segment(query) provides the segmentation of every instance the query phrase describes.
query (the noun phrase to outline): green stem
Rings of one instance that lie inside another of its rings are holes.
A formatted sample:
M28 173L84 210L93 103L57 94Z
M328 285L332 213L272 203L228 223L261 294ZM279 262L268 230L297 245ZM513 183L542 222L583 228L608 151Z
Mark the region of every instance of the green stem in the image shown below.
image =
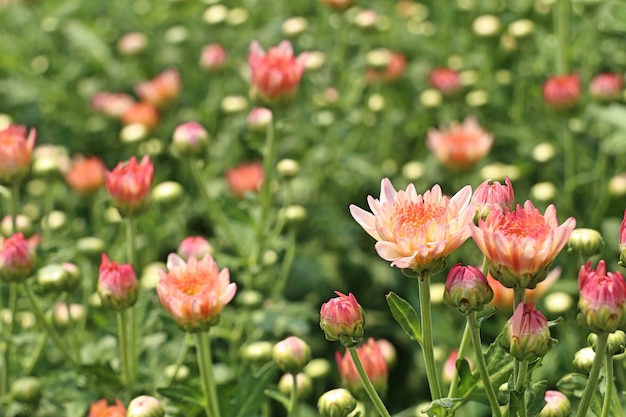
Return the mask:
M525 396L524 390L526 382L528 371L528 361L515 361L519 363L517 379L515 381L515 390L523 395L520 396L520 402L518 412L519 417L526 417L527 415Z
M30 363L24 371L24 375L31 375L34 369L42 355L46 345L48 338L48 332L43 332L39 337L35 350L31 356L32 359Z
M287 247L286 251L285 256L282 263L279 277L273 291L274 293L274 297L278 297L286 286L289 276L289 272L293 263L295 257L296 247L296 232L294 227L290 227L287 238Z
M268 126L265 146L263 149L263 160L264 178L261 193L261 231L267 226L266 223L271 203L271 192L274 170L274 162L276 151L276 146L277 142L276 137L277 112L273 110L272 121Z
M127 337L127 324L124 310L117 313L118 341L120 354L121 368L121 377L123 385L130 391L131 389L130 371L129 356L129 341Z
M470 334L470 325L467 321L464 331L459 347L458 352L457 359L465 359L466 353L471 341ZM457 394L459 379L458 371L455 365L455 368L453 378L450 385L449 390L447 397L450 398L455 398Z
M564 159L563 162L564 168L563 175L564 205L564 209L567 211L572 210L573 194L577 185L575 180L576 170L575 161L576 163L576 152L574 140L572 133L568 125L568 121L566 116L561 118L561 136Z
M554 23L558 41L558 50L556 56L556 69L558 74L568 74L568 48L570 40L569 37L569 0L558 0L558 3L554 11Z
M120 314L125 314L127 322L125 327L128 338L127 342L128 368L127 380L128 386L132 385L136 378L138 366L138 355L136 347L138 344L137 342L135 310L132 306L128 309ZM137 264L137 258L136 239L137 235L136 226L136 219L132 217L125 218L126 230L126 238L127 260L130 265L137 270L139 266Z
M208 332L199 332L195 334L196 342L197 356L200 374L205 401L205 411L208 417L220 417L220 410L213 371L211 349L209 336Z
M358 374L364 387L374 406L381 417L391 417L380 397L376 391L364 369L357 352L355 347L347 347L348 350L352 358L356 368Z
M177 374L179 370L183 364L188 353L190 345L190 337L191 337L189 333L185 333L185 338L183 341L183 346L175 363L175 367L173 371L170 375L166 377L165 387L169 387L174 379L175 379Z
M604 353L606 353L608 337L608 333L597 334L597 337L595 355L586 385L575 417L582 417L586 416L594 392L599 378L600 370L604 361L605 357Z
M297 408L298 392L297 377L297 373L292 373L292 387L290 395L290 398L288 406L288 417L297 417Z
M611 403L613 395L614 380L613 367L613 356L607 349L605 353L605 371L606 387L604 400L600 417L609 417L609 411L611 408Z
M497 417L501 416L500 408L495 391L491 382L481 343L480 330L480 326L476 316L476 312L472 311L466 315L467 322L467 326L470 330L470 334L475 353L476 360L486 394L492 410L492 416Z
M64 345L59 335L56 331L45 318L28 282L23 282L22 284L33 311L37 319L45 329L55 345L67 361L78 370L80 366L79 362L71 356L68 349Z
M443 398L437 370L434 358L434 350L432 334L432 324L430 294L430 274L424 270L420 275L419 282L419 290L420 312L422 335L422 349L426 368L426 372L431 394L432 400Z

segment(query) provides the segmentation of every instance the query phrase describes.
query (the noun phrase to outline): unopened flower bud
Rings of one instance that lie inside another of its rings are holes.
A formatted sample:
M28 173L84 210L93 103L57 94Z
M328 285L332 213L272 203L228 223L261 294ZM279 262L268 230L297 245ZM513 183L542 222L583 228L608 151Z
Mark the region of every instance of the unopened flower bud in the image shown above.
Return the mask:
M473 21L472 28L475 34L480 37L490 37L498 34L500 30L501 26L500 21L498 17L493 15L483 15L478 17Z
M154 187L151 193L151 198L154 203L164 208L176 206L183 200L184 194L184 189L178 182L170 181L166 181L161 183L160 183Z
M62 264L49 264L39 269L37 273L37 283L43 292L48 293L55 293L73 290L80 282L81 278L80 271L76 265L69 263Z
M300 165L296 160L290 159L283 159L277 163L277 170L280 175L284 178L289 179L294 177L298 175L300 169Z
M264 296L260 292L253 290L243 290L238 292L236 299L236 303L241 306L249 309L253 309L259 307L264 300Z
M321 417L346 417L355 409L357 404L356 400L348 390L341 388L325 392L319 399L317 405Z
M511 182L508 176L505 179L505 184L495 181L487 180L479 185L472 196L472 201L476 208L475 220L481 219L485 219L490 212L494 209L499 210L510 209L514 209L514 190Z
M8 215L3 218L0 225L0 229L2 236L8 237L18 232L22 234L27 237L31 235L33 231L31 218L25 215L18 214L16 218L16 231L13 230L13 220L12 216Z
M356 352L365 372L378 393L385 394L388 384L388 366L379 346L372 337L364 344L356 348ZM361 381L350 352L347 349L343 355L336 351L336 359L343 386L348 389L359 399L367 398L367 394Z
M458 308L460 312L465 313L482 310L484 304L489 303L493 298L494 293L485 276L479 269L473 266L463 266L458 262L450 271L446 281L444 293L444 302L449 306Z
M209 134L203 126L196 122L192 121L178 125L174 131L172 141L172 146L176 154L181 156L198 157L202 157L205 153L210 140Z
M582 228L578 228L573 230L568 241L567 248L567 253L576 253L586 259L601 253L604 246L604 242L600 233L594 229Z
M97 237L87 237L79 239L76 243L76 247L79 253L89 256L99 256L105 249L105 242L101 239Z
M279 369L284 372L291 373L299 373L311 359L311 350L308 344L298 337L291 336L275 344L272 353L273 359Z
M291 205L284 208L282 212L288 224L295 224L300 223L307 218L307 212L306 208L300 205Z
M306 18L298 16L294 17L290 17L284 21L281 27L283 34L288 37L295 37L300 35L306 31L308 27L308 22Z
M36 245L32 239L28 241L22 233L17 233L10 237L1 241L0 252L0 279L5 282L17 282L22 281L29 277L35 267L37 259L36 252Z
M304 368L303 372L313 379L323 378L329 374L331 370L331 366L328 360L323 358L317 358L311 360Z
M228 95L223 98L220 105L221 110L228 114L232 114L239 113L245 111L248 107L248 100L244 97L240 95Z
M626 334L620 330L617 331L609 334L607 342L607 350L610 355L618 355L622 353L626 350ZM595 333L591 333L588 337L588 342L594 351L596 350L597 336Z
M179 245L177 251L178 255L185 260L187 260L192 257L197 258L195 259L200 260L207 254L213 254L213 248L206 238L199 236L189 236L184 239Z
M505 327L500 343L512 356L521 361L530 361L544 356L549 349L554 344L554 340L550 337L550 332L547 320L543 314L535 309L535 303L525 303L521 302L517 307L513 315Z
M569 400L564 394L559 391L553 390L549 390L545 392L545 397L546 404L537 417L569 417L571 414L571 405Z
M170 378L174 381L179 382L183 382L187 380L190 374L190 369L184 365L178 366L174 364L173 365L169 365L164 368L164 373L167 378Z
M12 383L10 391L12 398L16 401L25 404L36 405L42 397L42 386L38 378L32 377L21 377Z
M86 315L86 310L85 306L81 304L71 303L69 306L65 303L61 302L56 305L53 312L53 320L55 325L60 328L65 328L75 323L83 321Z
M397 355L396 350L392 343L385 339L378 339L376 341L385 360L390 367L396 363L397 359Z
M98 293L105 307L117 311L122 311L134 305L137 299L138 291L138 282L132 265L128 264L120 264L110 261L107 255L103 253L99 270L98 285Z
M363 310L352 293L346 296L336 290L337 297L331 299L326 303L321 306L320 317L320 327L324 331L326 339L330 341L340 341L341 344L347 347L355 346L362 340L365 326L364 315Z
M248 344L242 347L240 353L243 359L251 362L258 365L263 365L272 358L273 349L274 345L270 342L266 341L259 341Z
M592 98L598 101L605 102L609 102L619 100L622 96L624 88L624 80L623 75L616 73L603 73L595 76L591 81L589 85L589 91Z
M268 127L272 121L273 116L271 110L266 108L260 107L255 107L249 112L247 119L247 125L250 130L256 132L265 132Z
M307 397L311 394L312 390L312 382L309 376L303 373L297 373L296 376L296 394L298 399L303 399ZM285 373L281 378L278 384L278 388L280 392L286 395L290 394L293 388L293 377L294 375L290 373Z
M142 395L131 400L126 411L126 417L163 417L165 413L163 408L159 401L155 398L150 396Z
M578 105L581 99L582 95L580 83L580 77L576 74L572 74L570 75L561 75L549 77L544 84L542 89L544 100L548 106L556 110L568 110Z
M576 352L574 355L574 358L572 362L575 368L579 371L586 374L590 372L595 356L594 348L588 347L584 347Z
M607 272L605 263L602 259L595 270L591 269L591 265L589 261L581 267L579 274L579 299L577 320L579 324L595 333L611 333L626 326L626 283L621 273L617 272Z
M221 44L213 43L204 47L201 54L200 61L200 67L206 71L216 71L222 69L226 64L228 58L228 54L225 48Z
M144 50L147 46L148 42L148 37L144 34L140 32L130 32L120 37L117 43L117 48L120 53L124 55L134 55L138 54Z

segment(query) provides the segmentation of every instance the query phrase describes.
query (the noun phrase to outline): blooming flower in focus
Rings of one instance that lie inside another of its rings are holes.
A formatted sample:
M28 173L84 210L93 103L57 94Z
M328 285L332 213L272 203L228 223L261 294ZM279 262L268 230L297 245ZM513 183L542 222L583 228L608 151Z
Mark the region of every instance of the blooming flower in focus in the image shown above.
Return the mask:
M10 238L2 239L0 249L0 279L5 282L15 282L22 281L29 277L33 271L36 263L36 248L39 242L38 238L26 239L22 233L15 233Z
M99 92L93 95L90 102L92 110L102 113L107 116L117 118L121 117L127 111L134 106L135 102L134 98L129 95L123 93Z
M605 262L601 260L594 271L589 261L581 267L578 278L580 295L578 306L577 322L594 333L611 333L626 327L626 283L621 273L617 272L607 272Z
M444 301L447 305L458 308L463 314L472 311L478 311L482 310L483 306L493 298L493 292L484 274L477 268L471 265L463 266L459 263L451 268L446 281L444 293Z
M383 393L387 390L388 371L388 367L384 357L381 352L379 347L373 338L369 338L367 343L357 348L357 353L365 371L377 392ZM345 387L358 398L364 398L366 394L350 353L346 351L343 356L338 352L336 352L336 358L342 382Z
M149 103L155 106L159 107L174 100L179 94L181 87L180 75L177 69L170 68L155 77L151 80L138 83L135 87L135 91L141 100Z
M227 170L225 175L229 186L234 195L239 198L243 198L248 193L257 193L261 188L264 178L264 172L262 164L257 162L245 163L241 164L235 168Z
M591 81L589 87L589 92L591 97L599 101L609 102L612 101L620 100L622 96L624 87L624 80L623 75L616 73L603 73L595 76Z
M154 129L159 124L159 113L155 106L146 102L138 102L140 103L135 103L124 111L121 115L121 120L124 125L136 124L143 125L148 130Z
M489 152L493 143L493 136L482 129L473 117L469 117L461 124L454 122L449 128L433 129L429 129L426 141L427 146L444 166L455 169L465 169L469 168L479 161L483 159Z
M211 244L204 237L198 236L189 236L184 239L178 246L177 253L183 260L187 260L193 257L200 261L206 254L213 254L213 248Z
M514 190L508 175L505 179L505 185L499 184L501 182L488 180L485 181L477 187L472 197L472 201L476 208L476 220L480 218L484 219L493 209L502 210L506 208L510 209L514 209Z
M544 356L554 342L550 336L550 332L547 320L541 312L535 309L535 303L526 303L520 302L512 316L505 327L500 342L512 356L521 361L530 361Z
M320 327L324 331L326 339L332 341L340 341L341 344L348 347L358 344L362 338L365 325L363 310L352 293L346 295L335 290L335 294L339 297L332 298L326 303L322 304L320 311Z
M289 41L282 41L277 47L273 47L266 53L257 41L252 41L248 61L251 73L252 95L270 103L284 99L289 99L295 95L298 89L301 78L305 70L306 54L302 54L297 57L294 56L292 46Z
M104 183L106 169L104 164L100 158L96 157L85 157L78 155L73 158L72 165L69 171L65 173L65 179L69 186L75 191L80 194L85 195L91 194L98 190Z
M215 71L221 69L225 66L228 56L226 49L221 44L214 43L207 45L203 48L200 59L200 64L201 68L207 71Z
M118 399L115 400L115 405L108 405L107 401L106 399L102 399L92 403L90 407L89 412L87 417L126 417L126 410L121 401Z
M461 81L459 72L449 68L442 67L434 69L429 75L428 80L432 87L438 90L445 95L453 95L461 91L463 87Z
M576 74L569 75L551 76L544 84L542 89L544 101L551 107L557 110L563 110L572 108L578 104L582 96L580 81L580 77Z
M219 315L224 308L232 299L236 292L236 283L230 283L230 277L228 269L219 270L217 265L210 254L206 254L200 261L192 257L186 262L175 254L169 254L167 262L167 272L163 270L158 271L161 277L157 287L157 294L163 306L183 329L188 332L205 331L219 322Z
M99 269L97 290L104 306L116 311L122 311L134 305L137 299L138 293L138 283L133 266L129 264L120 264L116 262L111 262L106 254L103 252Z
M36 131L33 127L28 133L26 127L21 125L10 125L0 131L0 184L11 186L19 184L29 172L32 153L36 138Z
M470 235L469 225L473 220L475 209L470 202L472 190L470 186L466 186L450 198L443 195L440 186L436 185L422 195L418 195L412 183L404 190L396 191L389 179L385 178L381 183L381 191L380 200L368 195L368 204L372 212L368 212L354 205L350 205L350 212L353 217L370 236L377 240L375 247L380 256L398 268L409 268L417 272L428 270L435 272L441 268L446 257L460 246Z
M479 218L477 227L473 222L470 226L473 239L480 250L487 259L491 275L506 287L533 288L546 278L549 267L563 247L567 244L570 235L575 226L576 222L573 217L568 218L563 224L559 226L555 207L551 204L542 216L530 201L525 201L523 208L518 204L515 210L493 210L484 220Z
M105 185L112 199L113 203L118 209L123 216L133 216L141 213L146 210L149 204L150 196L150 191L154 175L154 167L150 160L149 156L145 155L139 164L133 155L128 163L121 162L115 167L113 171L106 171Z
M499 309L509 311L513 309L514 303L514 292L512 288L508 288L495 279L488 272L487 276L487 280L494 293L494 296L490 303L492 305ZM546 279L538 283L534 289L526 289L525 294L525 302L535 302L550 289L559 278L562 271L562 267L556 267L547 274Z

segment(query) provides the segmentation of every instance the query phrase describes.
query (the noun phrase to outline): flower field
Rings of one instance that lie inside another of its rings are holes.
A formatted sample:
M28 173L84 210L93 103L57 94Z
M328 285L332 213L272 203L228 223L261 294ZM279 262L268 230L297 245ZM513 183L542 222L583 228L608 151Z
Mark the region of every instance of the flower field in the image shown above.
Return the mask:
M83 2L78 0L0 0L0 416L250 417L371 416L622 417L626 408L626 105L626 3L615 0L306 0L188 0Z

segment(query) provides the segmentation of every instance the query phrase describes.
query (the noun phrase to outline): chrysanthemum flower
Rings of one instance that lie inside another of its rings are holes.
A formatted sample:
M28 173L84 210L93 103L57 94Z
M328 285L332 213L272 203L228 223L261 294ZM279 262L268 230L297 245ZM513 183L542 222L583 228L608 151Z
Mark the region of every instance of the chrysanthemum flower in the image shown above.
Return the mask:
M36 138L36 131L33 127L28 133L26 126L16 125L12 125L0 130L0 184L11 185L19 184L29 172L32 153Z
M176 254L169 254L167 262L168 272L161 270L160 274L161 278L157 286L157 294L162 304L180 326L187 332L205 331L218 322L221 311L232 299L236 292L236 283L231 283L228 269L219 270L217 265L210 254L206 254L200 261L192 257L186 262Z
M377 391L383 393L387 390L388 374L388 367L380 348L373 338L369 338L366 344L356 348L358 356L367 375ZM349 352L347 350L343 356L338 352L336 352L336 360L343 385L349 390L358 398L364 398L366 394L354 363Z
M36 251L39 241L38 237L26 239L22 233L15 233L9 238L0 240L0 279L5 282L19 282L23 281L33 273L37 260Z
M174 100L178 96L181 89L181 84L180 75L177 69L173 68L169 68L160 74L156 76L151 80L138 83L135 87L135 91L142 101L144 101L159 107Z
M472 221L475 209L470 202L472 190L470 186L466 186L450 198L443 195L440 186L436 185L422 195L418 195L412 183L404 190L396 191L388 178L381 181L381 193L380 200L368 195L368 204L372 212L368 212L354 205L349 206L353 217L369 235L378 241L374 247L380 256L398 268L408 268L418 272L429 270L433 272L439 271L446 257L460 246L470 235L469 225Z
M114 405L108 405L107 401L106 399L102 399L92 403L90 407L88 417L126 417L126 410L124 406L120 400L116 399Z
M88 195L97 191L104 184L106 168L103 162L100 158L94 156L86 158L80 155L73 157L72 165L69 171L65 173L65 179L71 189L82 195Z
M321 306L320 313L320 327L324 332L327 339L331 341L339 341L345 346L353 346L359 343L363 336L365 323L363 310L353 294L346 295L336 291L338 297L332 298Z
M116 311L122 311L134 305L137 299L139 286L133 266L127 263L121 264L117 262L111 262L106 254L103 252L99 272L97 290L104 306Z
M483 220L478 220L478 226L471 224L471 234L476 244L488 261L490 274L506 287L533 288L546 278L549 267L563 247L567 244L570 235L575 226L576 222L573 217L568 218L563 224L559 226L555 207L551 204L542 216L530 201L525 201L523 208L519 205L512 211L505 209L504 211L494 210Z
M226 171L225 175L230 189L235 196L241 199L248 193L256 193L260 191L263 183L265 174L264 175L263 165L259 162L253 162L249 163L242 163L236 167Z
M511 182L508 176L506 176L504 185L497 181L486 180L477 187L472 197L472 201L476 207L476 219L480 218L484 218L494 209L502 210L506 208L513 209L514 205L514 190Z
M489 152L493 143L493 136L482 129L473 117L467 117L463 123L453 122L449 128L441 128L440 130L430 129L427 135L426 144L440 162L446 167L456 169L466 169L471 167L476 163L484 158Z
M141 213L147 209L150 197L150 191L154 175L154 166L151 162L149 156L145 155L139 164L133 155L128 163L121 162L111 171L106 172L105 186L110 195L114 205L118 208L123 216L133 216Z

